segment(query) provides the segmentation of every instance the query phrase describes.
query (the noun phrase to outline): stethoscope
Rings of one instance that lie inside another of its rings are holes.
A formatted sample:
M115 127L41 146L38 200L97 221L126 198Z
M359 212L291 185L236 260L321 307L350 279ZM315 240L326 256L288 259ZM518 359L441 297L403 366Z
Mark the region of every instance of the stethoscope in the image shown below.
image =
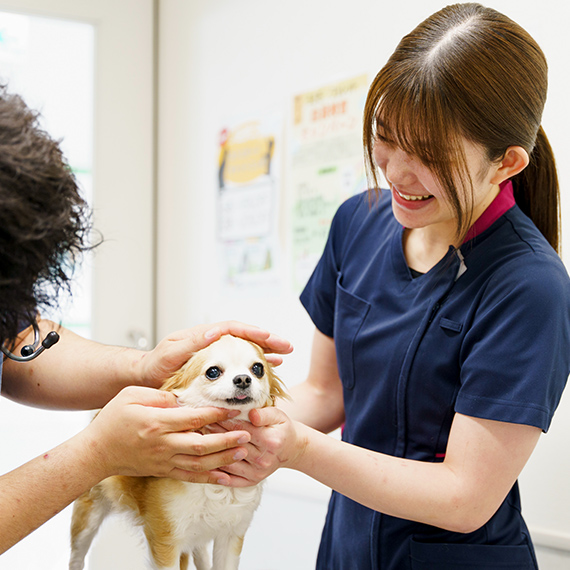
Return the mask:
M40 345L40 334L38 325L34 321L33 325L34 332L34 343L26 345L21 349L21 356L17 356L10 351L3 345L0 346L0 350L4 353L4 355L14 361L21 362L27 362L34 359L38 356L45 350L50 348L59 341L60 337L56 331L49 332Z

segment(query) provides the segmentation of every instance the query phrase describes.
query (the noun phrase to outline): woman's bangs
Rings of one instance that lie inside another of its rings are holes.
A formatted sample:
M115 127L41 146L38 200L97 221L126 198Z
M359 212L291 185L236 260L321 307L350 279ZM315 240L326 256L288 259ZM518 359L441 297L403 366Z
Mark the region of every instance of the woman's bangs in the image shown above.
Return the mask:
M444 111L438 101L434 101L424 93L414 92L405 85L396 85L392 84L380 98L377 111L377 134L391 142L412 156L416 157L428 167L441 166L449 163L450 157L455 154L456 142L452 133L456 132L449 124L449 118L444 119Z

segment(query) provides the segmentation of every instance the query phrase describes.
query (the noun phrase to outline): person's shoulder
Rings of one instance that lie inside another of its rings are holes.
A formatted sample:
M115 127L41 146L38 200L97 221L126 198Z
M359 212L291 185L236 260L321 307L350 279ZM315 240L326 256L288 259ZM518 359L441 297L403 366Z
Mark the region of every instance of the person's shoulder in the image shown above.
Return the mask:
M547 282L558 283L564 286L570 285L570 279L563 261L534 224L518 207L513 207L506 215L511 236L510 245L505 245L505 250L511 250L511 254L505 255L503 271L513 274L513 279L517 277L536 280L539 284L542 280L545 286Z
M517 256L505 263L501 271L504 277L508 275L510 281L520 280L532 284L537 289L547 289L557 288L562 291L565 290L570 294L570 278L564 264L561 259L551 247L542 247L537 249L530 249L524 254Z
M377 190L365 190L346 199L339 207L335 216L336 219L341 220L357 221L359 223L363 222L366 218L387 215L391 215L391 203L387 191Z
M516 205L510 210L491 228L461 248L467 260L467 267L472 266L480 277L493 283L506 282L510 284L525 283L528 288L533 284L540 289L541 282L547 290L550 285L565 287L570 284L570 279L562 260L529 218L522 213Z
M351 196L342 202L337 211L337 216L350 217L366 203L368 199L368 191L363 191L358 193Z
M558 257L558 255L551 246L531 219L516 205L505 213L504 217L507 223L506 226L521 244L524 244L534 251L540 252Z
M538 241L535 248L530 246L525 250L519 251L517 255L512 255L493 271L492 275L488 282L487 292L493 291L502 297L507 297L518 302L522 302L528 307L529 311L547 314L552 312L570 314L570 277L561 259L548 244L544 245Z

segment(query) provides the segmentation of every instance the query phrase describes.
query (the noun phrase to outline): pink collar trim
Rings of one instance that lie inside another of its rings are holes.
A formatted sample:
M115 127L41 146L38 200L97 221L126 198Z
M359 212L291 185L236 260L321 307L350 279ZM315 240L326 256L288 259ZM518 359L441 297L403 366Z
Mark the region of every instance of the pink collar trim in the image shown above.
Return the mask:
M514 206L516 202L514 198L512 182L507 180L500 185L500 192L488 207L474 223L469 230L465 238L463 244L480 234L487 229L506 212Z

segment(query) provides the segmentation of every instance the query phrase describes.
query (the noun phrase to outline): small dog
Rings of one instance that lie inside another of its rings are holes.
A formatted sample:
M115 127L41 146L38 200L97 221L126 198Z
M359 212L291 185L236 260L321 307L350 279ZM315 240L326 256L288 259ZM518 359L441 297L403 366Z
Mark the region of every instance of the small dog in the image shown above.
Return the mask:
M80 570L84 568L84 558L99 527L106 516L112 512L129 512L135 523L142 526L147 539L153 568L157 570L187 570L191 553L197 570L234 570L238 568L244 535L250 524L261 497L261 484L245 488L230 488L209 484L188 483L168 478L114 476L105 480L77 499L73 511L71 535L72 549L69 570ZM196 354L163 385L162 389L175 393L180 404L194 407L213 406L239 409L243 412L237 418L247 419L248 410L273 405L277 397L288 397L279 379L257 345L232 336L224 336ZM213 540L213 566L206 546Z

